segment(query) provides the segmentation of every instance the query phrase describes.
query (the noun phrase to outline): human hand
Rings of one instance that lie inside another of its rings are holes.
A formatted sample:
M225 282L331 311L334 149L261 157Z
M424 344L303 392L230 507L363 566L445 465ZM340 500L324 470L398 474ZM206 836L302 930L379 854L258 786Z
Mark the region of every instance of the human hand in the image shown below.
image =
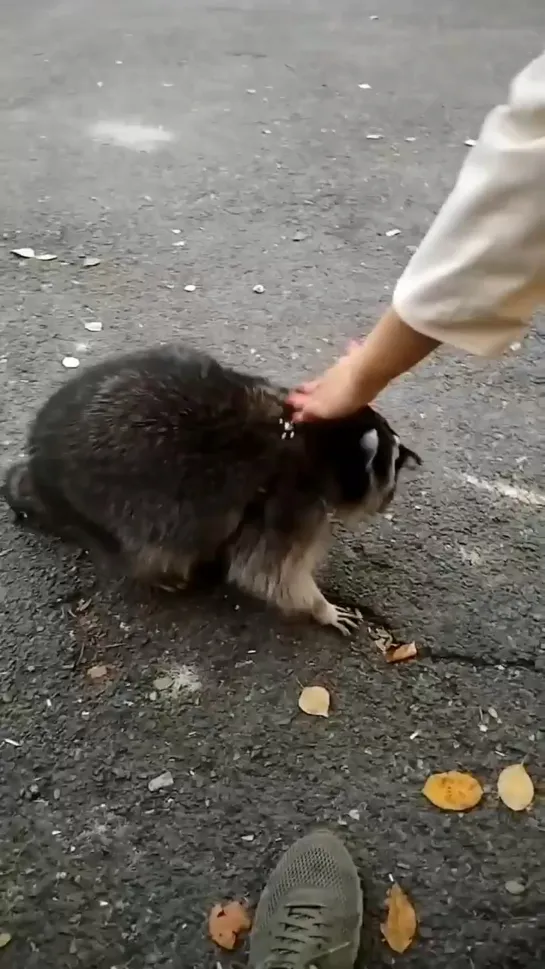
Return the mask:
M361 368L361 344L351 341L345 354L318 379L303 384L290 393L287 401L293 408L293 422L305 422L341 418L356 412L369 402L369 387L362 381Z

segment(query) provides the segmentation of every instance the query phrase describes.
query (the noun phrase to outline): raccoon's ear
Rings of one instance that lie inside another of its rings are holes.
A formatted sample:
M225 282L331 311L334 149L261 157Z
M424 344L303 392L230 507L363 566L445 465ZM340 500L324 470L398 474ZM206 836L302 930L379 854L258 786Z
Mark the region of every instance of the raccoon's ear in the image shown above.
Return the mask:
M366 470L370 469L373 463L377 453L379 444L379 440L378 431L374 428L363 434L360 440L360 445L366 458Z
M399 461L400 467L411 469L414 469L422 465L422 460L418 454L400 443L399 448Z

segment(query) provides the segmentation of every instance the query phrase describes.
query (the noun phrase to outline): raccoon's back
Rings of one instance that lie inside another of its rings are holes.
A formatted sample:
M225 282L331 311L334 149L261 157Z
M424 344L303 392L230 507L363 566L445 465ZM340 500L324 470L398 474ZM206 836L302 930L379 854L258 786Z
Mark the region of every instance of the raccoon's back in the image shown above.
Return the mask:
M61 478L83 471L89 479L98 474L102 480L123 478L125 484L141 488L220 487L225 479L250 478L260 481L276 463L279 442L278 417L282 410L282 395L264 381L223 367L210 356L179 346L165 346L105 361L82 372L60 388L41 409L29 434L29 454L37 461L47 461Z

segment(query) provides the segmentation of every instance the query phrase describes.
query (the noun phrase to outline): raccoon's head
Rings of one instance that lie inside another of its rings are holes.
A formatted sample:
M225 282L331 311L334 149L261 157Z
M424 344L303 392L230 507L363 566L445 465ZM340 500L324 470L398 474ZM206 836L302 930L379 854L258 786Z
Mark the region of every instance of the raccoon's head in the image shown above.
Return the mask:
M385 419L369 406L349 418L328 423L320 446L327 450L327 463L334 471L338 487L336 512L341 516L361 518L377 513L384 512L394 497L400 472L405 468L415 468L423 463L418 454L403 444Z

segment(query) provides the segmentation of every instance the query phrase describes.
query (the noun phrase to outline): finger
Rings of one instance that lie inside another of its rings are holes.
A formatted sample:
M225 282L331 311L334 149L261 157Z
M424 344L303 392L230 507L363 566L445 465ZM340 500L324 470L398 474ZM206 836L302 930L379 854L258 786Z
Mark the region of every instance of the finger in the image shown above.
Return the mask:
M320 381L318 379L303 383L297 386L291 393L310 394L314 392L318 386Z

